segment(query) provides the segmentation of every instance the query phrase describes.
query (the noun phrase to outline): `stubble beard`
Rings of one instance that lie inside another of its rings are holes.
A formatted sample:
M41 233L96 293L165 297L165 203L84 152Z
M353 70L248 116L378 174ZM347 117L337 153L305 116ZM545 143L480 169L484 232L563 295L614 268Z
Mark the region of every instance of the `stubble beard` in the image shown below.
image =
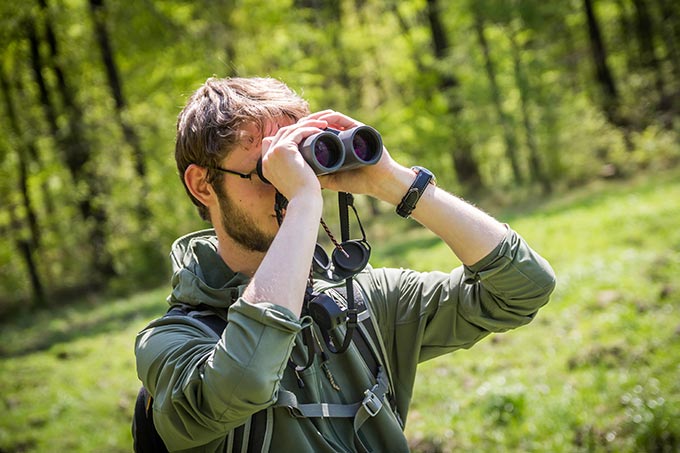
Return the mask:
M255 252L266 253L274 239L274 235L270 234L259 228L257 224L247 212L236 205L223 188L217 183L216 192L221 212L221 219L222 227L228 236L246 250Z

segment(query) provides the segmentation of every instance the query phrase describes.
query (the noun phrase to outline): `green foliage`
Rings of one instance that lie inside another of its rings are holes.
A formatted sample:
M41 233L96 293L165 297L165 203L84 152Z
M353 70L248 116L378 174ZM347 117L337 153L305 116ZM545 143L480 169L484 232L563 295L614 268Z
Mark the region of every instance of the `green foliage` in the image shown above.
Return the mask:
M6 80L0 104L0 188L0 313L37 300L28 262L19 244L29 244L34 268L50 301L57 303L60 292L103 285L119 290L151 285L166 277L163 267L169 244L180 234L203 227L178 180L173 159L175 117L188 96L210 75L274 76L282 79L308 99L313 109L335 108L379 129L391 154L404 165L422 164L434 170L441 185L468 196L474 188L463 186L453 158L460 148L472 157L487 191L533 196L545 189L535 174L519 183L511 169L506 134L514 133L520 173L532 174L531 146L536 147L538 165L554 190L566 190L603 177L630 177L641 171L657 171L677 165L680 158L678 135L678 69L674 37L678 29L678 12L663 10L643 0L651 15L656 65L643 64L642 41L634 26L637 15L632 3L610 0L596 2L596 12L620 98L616 103L621 121L614 122L603 107L601 91L594 76L588 31L581 2L501 1L435 2L448 47L436 55L427 1L419 0L395 2L221 1L103 2L105 23L125 105L116 106L87 0L38 3L5 2L0 8L0 70ZM88 160L76 176L65 164L75 141L84 148ZM139 173L135 146L122 126L132 127L147 171ZM488 62L473 27L481 18L488 45ZM104 253L110 255L114 275L99 275L98 261ZM492 63L500 96L497 107L485 67ZM84 215L83 202L89 202L99 215ZM43 77L45 94L39 88L37 74ZM50 29L56 41L56 48L48 41ZM71 107L64 93L72 93ZM36 226L42 237L32 237Z

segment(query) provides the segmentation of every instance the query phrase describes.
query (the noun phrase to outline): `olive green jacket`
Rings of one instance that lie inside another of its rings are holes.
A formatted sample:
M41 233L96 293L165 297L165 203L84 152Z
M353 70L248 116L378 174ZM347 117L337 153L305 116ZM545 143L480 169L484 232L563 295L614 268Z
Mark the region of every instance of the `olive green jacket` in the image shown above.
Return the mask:
M300 334L302 328L313 322L309 316L298 317L288 310L273 304L251 304L239 297L249 279L229 269L217 254L215 234L208 229L178 239L172 250L174 273L169 304L205 305L228 316L228 325L220 337L202 322L187 316L157 319L138 334L135 348L138 376L154 397L153 414L157 429L170 451L228 451L230 431L245 422L256 412L269 407L272 426L266 444L272 452L356 452L354 419L328 417L298 418L276 403L284 389L293 393L300 403L350 404L363 401L365 391L377 383L354 344L343 354L330 354L323 370L317 359L308 370L298 373L287 363L291 354L297 363L304 363L305 351ZM492 332L502 332L528 323L548 300L555 284L555 277L548 263L528 247L516 233L509 229L505 238L488 256L472 266L461 266L449 272L419 272L403 269L366 269L354 279L365 296L369 311L379 330L393 385L393 404L384 404L374 417L369 416L359 430L362 443L371 451L400 452L409 449L396 413L406 421L418 363L461 348L468 348Z

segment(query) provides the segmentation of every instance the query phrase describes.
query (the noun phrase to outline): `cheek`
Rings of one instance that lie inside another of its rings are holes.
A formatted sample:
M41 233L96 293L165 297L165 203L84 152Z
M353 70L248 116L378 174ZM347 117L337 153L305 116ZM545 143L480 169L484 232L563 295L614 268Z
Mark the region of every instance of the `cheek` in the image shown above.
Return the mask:
M258 190L257 194L257 198L261 201L265 201L273 203L275 197L276 191L272 185L262 184L262 187Z
M235 196L235 201L241 209L249 213L254 219L264 214L273 213L274 211L274 197L275 199L274 191L267 188L263 190L259 189L248 194L239 194Z

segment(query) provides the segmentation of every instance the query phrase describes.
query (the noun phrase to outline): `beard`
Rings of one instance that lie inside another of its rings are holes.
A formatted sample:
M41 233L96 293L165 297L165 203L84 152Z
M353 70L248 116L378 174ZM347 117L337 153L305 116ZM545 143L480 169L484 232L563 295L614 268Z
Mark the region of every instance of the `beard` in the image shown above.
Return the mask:
M246 250L264 253L268 250L276 235L268 233L257 226L258 225L248 213L235 204L220 184L216 184L215 188L221 212L221 219L222 227L227 234L232 239Z

